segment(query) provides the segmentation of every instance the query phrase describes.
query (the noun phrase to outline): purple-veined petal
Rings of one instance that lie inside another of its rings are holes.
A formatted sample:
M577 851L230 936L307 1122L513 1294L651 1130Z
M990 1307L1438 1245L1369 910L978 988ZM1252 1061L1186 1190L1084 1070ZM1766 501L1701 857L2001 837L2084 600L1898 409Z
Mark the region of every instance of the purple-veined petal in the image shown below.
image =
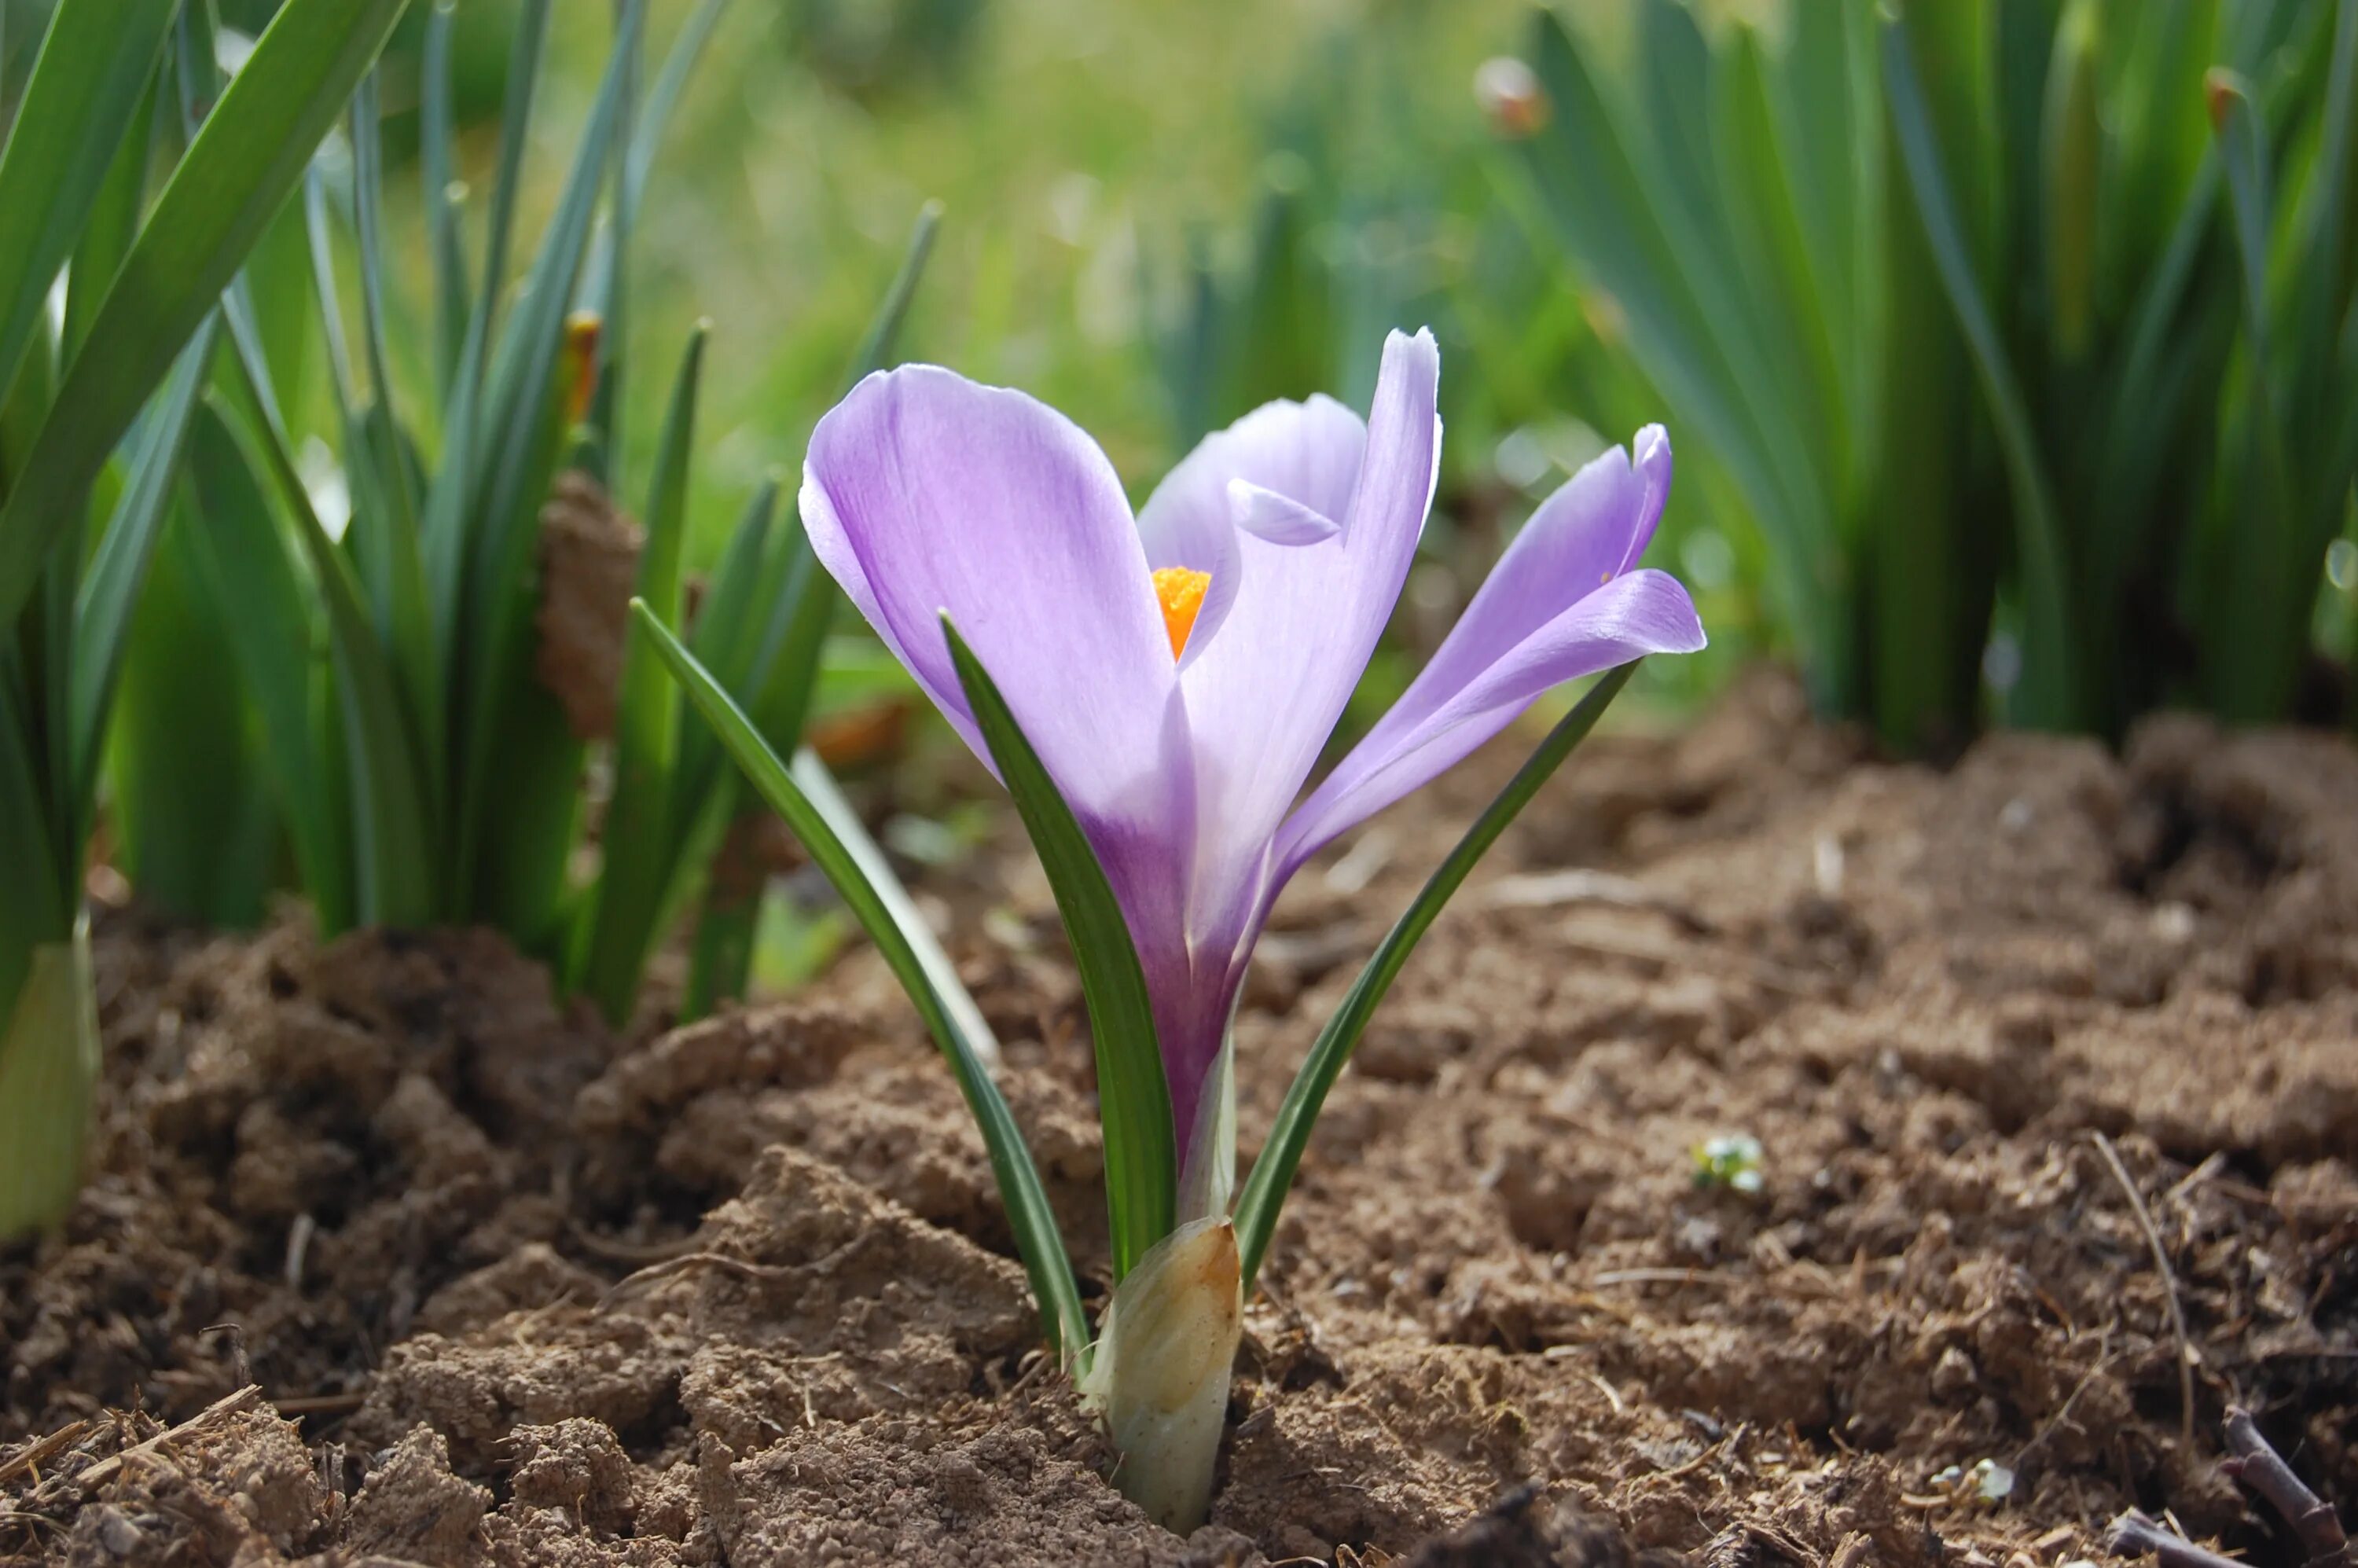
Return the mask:
M915 365L870 375L814 430L801 494L802 515L814 552L965 739L988 761L946 651L940 618L946 612L988 672L1098 852L1142 948L1178 942L1184 873L1173 868L1193 838L1185 712L1140 537L1114 470L1096 444L1063 416L1021 393L982 386L935 366Z
M1368 661L1400 594L1432 496L1439 450L1437 349L1430 333L1390 336L1364 442L1334 404L1271 405L1204 444L1147 508L1152 515L1184 477L1190 510L1222 498L1228 480L1241 478L1341 521L1340 532L1315 543L1289 546L1238 531L1241 584L1225 622L1181 672L1195 757L1197 849L1189 914L1190 936L1199 976L1231 978L1249 945L1276 834ZM1206 1018L1199 1036L1165 1044L1166 1065L1184 1148L1196 1095L1218 1044L1222 1016ZM1339 503L1337 477L1347 460L1358 469Z
M1600 456L1543 503L1505 553L1435 656L1397 703L1288 821L1277 847L1279 880L1335 837L1436 776L1503 729L1545 689L1647 654L1696 651L1705 640L1688 592L1673 578L1653 569L1629 569L1658 524L1672 467L1668 442L1658 426L1639 433L1635 469L1619 448Z

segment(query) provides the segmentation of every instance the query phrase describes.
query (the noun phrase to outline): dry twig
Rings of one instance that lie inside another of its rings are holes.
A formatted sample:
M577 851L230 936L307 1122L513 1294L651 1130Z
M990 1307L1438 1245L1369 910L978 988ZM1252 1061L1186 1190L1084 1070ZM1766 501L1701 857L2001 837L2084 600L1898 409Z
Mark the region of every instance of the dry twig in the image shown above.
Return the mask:
M92 1465L74 1480L85 1492L93 1491L110 1482L129 1463L152 1456L175 1441L232 1415L253 1409L262 1401L262 1390L258 1384L247 1384L182 1422L161 1433L138 1444Z
M2126 1198L2142 1230L2164 1286L2174 1335L2181 1398L2181 1442L2192 1443L2195 1400L2191 1349L2177 1282L2161 1237L2142 1197L2109 1137L2098 1130L2091 1137Z
M29 1471L38 1475L38 1467L79 1441L88 1428L88 1421L77 1421L29 1444L18 1454L0 1464L0 1484L5 1484Z
M2259 1494L2291 1527L2309 1556L2309 1568L2322 1568L2358 1562L2333 1508L2317 1496L2300 1479L2260 1432L2248 1410L2231 1407L2225 1421L2225 1435L2231 1456L2225 1466L2229 1474Z

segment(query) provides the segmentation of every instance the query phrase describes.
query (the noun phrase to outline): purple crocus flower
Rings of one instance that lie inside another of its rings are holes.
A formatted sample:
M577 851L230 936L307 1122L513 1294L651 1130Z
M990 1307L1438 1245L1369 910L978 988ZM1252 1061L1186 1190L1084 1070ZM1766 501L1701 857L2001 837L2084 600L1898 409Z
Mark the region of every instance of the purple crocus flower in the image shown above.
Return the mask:
M952 665L939 620L946 611L994 680L1098 853L1128 921L1152 996L1181 1152L1199 1160L1194 1137L1251 950L1281 888L1317 849L1468 755L1551 687L1652 653L1699 650L1705 639L1688 593L1666 573L1636 568L1661 513L1672 470L1668 438L1654 426L1585 467L1535 511L1430 664L1395 706L1305 800L1296 801L1402 589L1433 492L1440 448L1437 347L1429 331L1389 336L1368 419L1324 396L1268 404L1199 444L1134 517L1109 460L1077 426L1033 398L921 364L869 375L816 428L805 470L801 511L815 553L977 753L988 759Z

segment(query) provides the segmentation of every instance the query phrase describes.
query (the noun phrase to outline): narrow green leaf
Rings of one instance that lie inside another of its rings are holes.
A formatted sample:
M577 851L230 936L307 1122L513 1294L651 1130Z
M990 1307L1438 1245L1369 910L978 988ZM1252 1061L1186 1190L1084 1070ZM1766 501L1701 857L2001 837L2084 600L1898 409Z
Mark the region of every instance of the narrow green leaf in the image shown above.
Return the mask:
M420 65L420 171L433 283L435 391L438 398L448 398L460 366L471 308L460 222L460 204L457 190L455 117L452 103L451 50L456 0L434 0L427 16Z
M999 1054L996 1042L924 921L843 802L824 785L815 796L809 787L825 780L824 770L801 762L791 773L730 697L642 601L633 601L633 620L764 800L785 820L873 940L940 1046L982 1134L998 1186L1041 1314L1044 1336L1068 1366L1086 1352L1088 1328L1068 1259L1040 1177L990 1069Z
M83 1151L101 1062L94 982L86 924L77 923L70 936L37 947L9 1011L0 1013L0 1242L59 1226L69 1217L82 1178Z
M945 614L943 625L950 654L977 723L1049 879L1080 975L1095 1045L1115 1277L1118 1282L1174 1224L1178 1165L1172 1108L1145 977L1119 903L1092 848L987 672Z
M612 49L622 72L613 140L622 150L612 167L612 194L590 262L591 276L582 285L582 297L601 319L595 378L584 421L588 468L602 484L611 486L622 438L622 387L629 320L628 262L631 241L635 231L640 193L628 180L628 150L634 138L645 26L644 8L622 7Z
M346 771L356 835L352 907L358 923L420 926L434 916L433 806L419 741L409 731L395 670L374 633L364 594L347 557L321 524L279 431L267 427L258 433L249 461L294 520L297 538L323 603L335 664L335 688L349 762ZM261 403L267 370L241 351L237 361L252 397Z
M2350 270L2350 205L2358 184L2358 4L2337 6L2324 104L2320 124L2317 160L2310 176L2311 193L2301 244L2302 265L2294 320L2305 367L2300 406L2321 411L2331 408L2342 314L2349 306L2353 281ZM2339 516L2338 496L2327 496L2325 512Z
M583 970L575 978L617 1028L628 1023L672 874L669 791L676 779L677 691L640 627L626 629L613 748L613 787L603 835L603 860ZM701 367L710 324L700 322L691 335L676 376L659 446L647 514L635 595L671 620L679 617L688 474Z
M481 514L473 508L490 441L480 438L476 427L487 392L483 384L497 313L503 298L535 87L537 81L551 0L525 0L510 46L509 72L502 99L502 129L499 159L492 189L481 285L475 295L460 349L455 382L445 389L442 459L427 497L425 525L428 583L445 667L453 667L452 643L463 615L469 522Z
M2103 146L2098 91L2098 30L2102 20L2096 0L2071 0L2056 30L2044 107L2039 163L2043 178L2046 280L2059 357L2067 362L2080 360L2089 347L2095 308L2096 232Z
M403 8L403 0L287 0L208 118L149 215L60 388L31 460L0 511L0 624L11 623L31 590L42 561L146 397L233 278L252 245L299 178L316 145L380 49Z
M26 712L5 681L0 679L0 848L11 871L10 896L0 900L0 1018L11 1011L36 947L60 940L70 930L79 898L70 868L80 865L80 846L70 856L55 842L49 827L49 815Z
M135 237L145 200L154 132L154 113L157 95L153 83L140 97L74 250L69 273L61 353L68 362L80 351L98 308Z
M373 506L379 554L385 578L380 589L415 732L428 741L427 767L438 777L444 687L426 582L419 503L412 458L395 413L387 343L384 270L382 242L383 161L376 72L370 73L354 92L351 113L356 229L362 287L363 339L369 373L369 404L359 432L367 452L347 449L347 470L364 466L371 472L366 492Z
M1427 929L1498 838L1586 736L1638 666L1634 660L1603 675L1561 721L1451 850L1379 945L1320 1034L1281 1106L1268 1138L1233 1207L1244 1290L1248 1298L1319 1112L1381 1000Z
M797 514L790 506L784 520L786 538L767 556L751 601L772 606L767 622L747 629L759 632L740 665L733 662L720 671L728 689L749 708L762 734L776 747L798 745L810 706L833 608L834 584L817 564ZM727 891L699 915L691 1000L707 1008L714 1000L742 997L747 986L758 900L743 907ZM930 200L920 210L902 264L865 335L844 381L845 391L892 360L903 324L929 258L943 207ZM682 737L680 770L685 795L673 818L683 860L688 834L710 823L725 833L726 818L737 809L730 792L710 783L719 764L710 736L700 732ZM698 631L715 620L733 585L724 572Z
M546 853L525 857L539 869L529 871L513 858L520 840L494 843L491 817L524 812L525 824L550 827L555 807L527 794L494 788L494 773L514 773L518 701L537 708L532 764L538 785L554 788L568 749L556 723L562 718L523 677L533 605L529 570L539 506L560 453L568 413L557 369L569 301L588 248L598 196L610 165L628 70L624 50L611 55L566 183L515 308L509 316L478 410L463 375L427 519L428 579L438 614L446 604L458 611L442 665L452 672L457 733L453 890L471 901L470 913L490 913L480 901L493 896L528 924L539 924L563 871ZM618 36L628 37L643 0L624 0ZM471 451L485 464L471 491L462 477ZM477 862L491 850L508 858L507 870L497 872Z
M9 391L58 271L64 265L100 197L118 146L134 127L146 128L140 106L161 58L178 0L124 0L103 24L71 5L56 5L5 148L0 148L0 211L9 216L0 233L0 397ZM14 619L16 596L0 592L0 626Z
M323 935L346 930L354 923L350 876L352 855L341 817L330 810L314 734L312 692L324 661L313 624L311 602L286 538L224 409L210 399L197 412L185 461L204 525L191 530L193 574L222 632L259 723L261 750L288 827L300 880Z
M123 655L125 634L176 486L193 408L209 370L216 327L217 319L208 320L185 349L157 396L129 464L129 478L80 585L74 613L73 654L70 663L70 792L74 821L86 825L96 790L99 747Z
M103 762L113 860L139 891L142 904L179 919L228 930L260 926L287 838L258 721L200 557L205 528L184 470L128 629L105 723Z
M2082 721L2071 625L2068 570L2058 513L2028 409L1988 306L1949 188L1925 101L1919 86L1903 21L1893 17L1883 24L1884 62L1890 116L1909 185L1936 268L1973 360L1995 426L2015 505L2017 568L2023 587L2025 626L2022 676L2012 699L2017 720L2032 728L2069 729Z
M664 134L695 66L704 53L730 0L702 0L698 8L682 26L648 94L629 141L622 184L628 203L634 212L650 175Z
M2227 397L2236 416L2231 427L2242 437L2234 511L2228 523L2235 536L2223 551L2219 611L2211 640L2211 701L2228 719L2249 722L2277 717L2288 702L2301 651L2307 643L2316 572L2313 561L2324 540L2310 544L2297 517L2285 417L2276 384L2277 365L2268 303L2269 238L2273 208L2265 129L2244 81L2222 68L2205 81L2219 142L2242 284L2244 362L2231 380Z

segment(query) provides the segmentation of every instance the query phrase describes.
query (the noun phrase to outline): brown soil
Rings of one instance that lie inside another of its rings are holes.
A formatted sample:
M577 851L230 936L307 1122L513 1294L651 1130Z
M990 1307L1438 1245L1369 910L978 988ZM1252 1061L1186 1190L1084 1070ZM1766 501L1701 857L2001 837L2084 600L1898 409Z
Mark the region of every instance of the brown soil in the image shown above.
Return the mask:
M2103 1521L2136 1505L2268 1563L2298 1559L2218 1471L2217 1421L2237 1400L2328 1496L2358 1500L2358 759L2343 741L2155 722L2117 760L2087 742L1997 737L1946 773L1870 763L1763 681L1683 736L1595 741L1497 851L1402 977L1323 1120L1249 1318L1214 1523L1187 1542L1157 1533L1099 1477L1104 1456L1035 1344L1033 1316L977 1139L911 1011L864 952L795 1001L618 1044L489 936L203 939L114 920L99 943L109 1066L100 1172L63 1238L0 1258L0 1555L76 1563L1623 1563L1675 1552L1714 1563L2056 1563L2098 1555ZM952 910L959 961L1009 1044L1007 1085L1087 1273L1103 1269L1097 1149L1078 1000L1037 869L1009 843L925 891ZM1248 1144L1363 953L1511 756L1501 752L1365 832L1288 895L1238 1027ZM1761 1190L1697 1185L1693 1149L1718 1132L1760 1141ZM1998 1502L1942 1474L1987 1460L2015 1476ZM2169 1260L2165 1276L2098 1135L2111 1139Z

